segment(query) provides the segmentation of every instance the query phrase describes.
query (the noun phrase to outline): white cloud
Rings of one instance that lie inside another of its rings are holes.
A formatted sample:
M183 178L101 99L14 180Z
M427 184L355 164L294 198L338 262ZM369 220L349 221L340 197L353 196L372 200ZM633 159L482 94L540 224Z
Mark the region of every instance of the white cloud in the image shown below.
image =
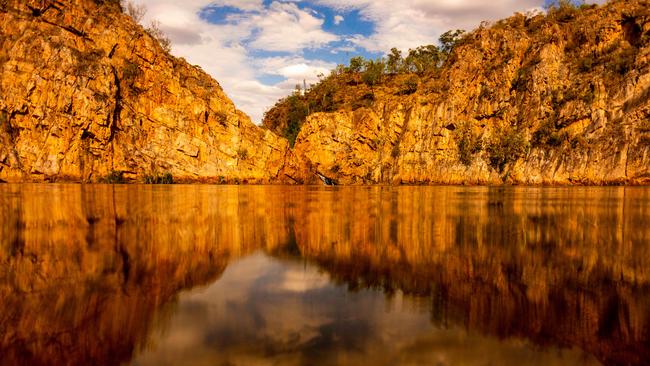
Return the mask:
M263 9L263 0L215 0L208 2L212 5L217 6L224 6L231 7L246 11L259 11Z
M493 0L488 2L484 0L440 0L436 1L424 0L403 0L398 3L393 0L316 0L320 5L329 6L340 11L358 10L364 19L371 22L375 25L375 32L367 37L358 36L353 38L354 43L370 51L379 52L384 52L395 46L404 50L422 45L435 43L439 35L450 29L472 29L479 25L482 20L494 20L512 15L516 11L522 11L542 4L543 0Z
M238 108L247 113L254 122L261 122L263 113L279 99L291 92L296 84L304 81L315 83L317 74L328 70L335 65L319 61L310 61L298 56L303 49L320 47L339 38L322 30L324 21L311 11L298 8L295 4L286 2L275 2L266 8L261 0L188 0L181 2L174 0L132 0L136 3L145 5L148 11L143 23L156 19L161 23L161 28L171 37L174 54L200 66L219 81ZM201 12L216 6L226 6L240 9L243 13L231 15L224 24L212 24L200 16ZM251 56L252 50L280 51L294 56L267 59ZM277 75L286 79L274 85L266 85L258 80L264 75Z
M323 20L314 16L312 12L302 10L292 3L273 2L267 10L250 18L247 22L239 24L256 28L258 34L251 44L253 48L270 51L281 51L296 52L305 48L317 48L339 39L337 36L322 30Z
M346 19L344 17L340 15L336 15L335 17L334 15L334 24L337 25L338 25Z

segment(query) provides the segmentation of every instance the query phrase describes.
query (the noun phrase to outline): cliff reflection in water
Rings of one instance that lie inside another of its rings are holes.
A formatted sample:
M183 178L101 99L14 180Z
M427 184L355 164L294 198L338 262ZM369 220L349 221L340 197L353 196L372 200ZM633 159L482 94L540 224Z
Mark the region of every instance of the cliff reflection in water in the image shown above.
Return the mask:
M275 324L268 333L278 334L290 330L280 341L245 347L246 342L262 342L254 333L262 323L271 328L269 321L241 322L236 332L213 328L202 342L228 355L228 348L240 347L251 359L274 356L279 363L297 363L276 355L298 354L314 363L328 361L326 351L369 352L364 345L393 341L387 334L399 334L403 341L418 328L450 330L441 335L449 346L460 330L481 336L474 343L494 348L510 339L521 339L542 349L582 349L604 364L642 364L650 355L650 190L643 188L532 188L384 187L335 189L299 187L0 185L0 364L115 364L153 360L159 344L175 334L175 319L182 318L185 292L193 288L228 289L234 298L234 287L218 281L227 267L248 264L253 268L300 268L318 266L324 273L305 271L312 282L329 291L314 293L311 313L330 311L335 307L350 320L356 312L361 318L377 300L368 289L378 290L386 296L381 303L391 304L391 298L404 298L412 310L397 315L385 310L366 322L363 334L349 322L342 321L311 327L321 333L305 338L297 324ZM432 344L415 340L401 352L421 353ZM287 299L257 296L274 311ZM251 299L267 290L260 279L257 289L240 296ZM199 322L218 328L224 321L206 315ZM349 335L316 343L325 331ZM426 322L417 322L408 316L426 308ZM226 309L219 313L245 315L246 309ZM272 263L259 258L259 250L277 261ZM284 323L305 322L304 318L286 317ZM342 284L352 298L340 297ZM304 293L304 279L293 286ZM395 330L381 333L388 324ZM273 314L257 314L262 320Z

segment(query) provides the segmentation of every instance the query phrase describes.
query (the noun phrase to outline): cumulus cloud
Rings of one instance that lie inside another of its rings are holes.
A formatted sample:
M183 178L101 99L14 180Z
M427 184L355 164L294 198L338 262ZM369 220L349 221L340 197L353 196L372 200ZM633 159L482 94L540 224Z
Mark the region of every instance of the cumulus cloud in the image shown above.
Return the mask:
M394 46L404 50L426 44L435 43L439 35L450 29L472 29L479 25L481 21L499 19L510 15L516 11L522 11L539 6L544 2L539 0L495 0L488 2L481 0L442 0L438 1L420 0L403 0L397 3L393 0L315 0L321 5L331 7L340 11L358 10L365 20L372 22L375 26L375 32L368 37L357 36L353 38L353 42L368 51L385 52Z
M340 15L336 15L335 17L334 15L334 24L337 25L338 25L346 19L344 17Z
M264 111L278 100L292 91L295 85L304 81L315 84L318 73L327 72L334 64L313 60L307 60L300 56L304 49L321 47L339 38L323 30L324 20L308 9L300 9L295 3L275 1L266 7L262 0L188 0L181 2L174 0L133 0L134 3L146 5L148 11L143 24L155 19L161 23L161 27L172 40L173 53L177 56L186 58L190 63L198 65L218 80L238 107L248 114L254 122L261 122ZM216 8L225 6L240 10L226 17L224 22L212 23L207 19ZM262 50L284 53L290 55L282 57L252 56L253 52ZM276 75L285 79L272 85L266 85L259 80L265 75Z
M306 48L317 48L339 39L333 34L326 32L322 29L324 20L316 17L310 12L302 10L295 4L287 3L273 2L267 10L253 16L248 20L240 24L256 29L257 35L251 44L253 48L270 51L277 51L296 52Z

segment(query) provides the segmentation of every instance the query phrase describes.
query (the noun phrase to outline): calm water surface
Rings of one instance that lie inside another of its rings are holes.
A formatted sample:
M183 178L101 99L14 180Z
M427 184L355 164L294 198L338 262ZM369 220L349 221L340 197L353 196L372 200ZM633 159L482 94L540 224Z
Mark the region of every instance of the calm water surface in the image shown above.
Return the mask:
M648 365L650 358L650 188L561 188L369 187L343 188L307 187L5 185L0 185L0 364L181 365Z

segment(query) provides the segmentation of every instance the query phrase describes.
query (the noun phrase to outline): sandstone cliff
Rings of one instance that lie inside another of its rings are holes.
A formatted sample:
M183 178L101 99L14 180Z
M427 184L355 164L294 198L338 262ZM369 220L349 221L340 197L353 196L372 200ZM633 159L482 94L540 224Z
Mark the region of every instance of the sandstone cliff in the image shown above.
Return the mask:
M122 12L117 0L2 0L0 4L0 181L34 181L53 180L98 181L111 174L123 175L128 180L142 180L144 176L171 173L177 181L240 181L259 182L282 181L287 145L285 140L252 124L247 116L237 110L218 84L199 68L167 54L154 38Z
M287 135L299 128L294 150L301 164L343 184L401 183L492 184L511 183L534 184L642 184L650 182L650 3L643 1L612 1L600 7L564 7L545 14L516 16L490 25L485 24L461 39L443 64L435 70L417 75L384 75L384 81L371 87L363 83L358 74L340 71L307 93L312 113L301 126L287 126L292 111L288 98L268 112L264 124L275 132Z

